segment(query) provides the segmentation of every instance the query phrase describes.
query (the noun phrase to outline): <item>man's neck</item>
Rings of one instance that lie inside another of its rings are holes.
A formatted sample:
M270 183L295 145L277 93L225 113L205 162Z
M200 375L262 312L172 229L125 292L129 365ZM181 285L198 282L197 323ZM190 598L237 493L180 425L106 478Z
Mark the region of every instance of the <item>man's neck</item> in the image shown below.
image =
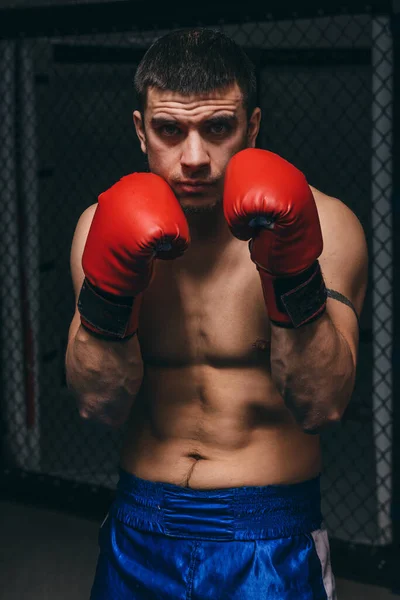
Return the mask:
M226 256L225 250L232 249L237 245L238 241L231 233L223 214L222 207L221 210L215 213L186 215L189 226L191 241L188 249L183 258L181 265L190 271L198 274L199 270L203 274L213 267L222 255Z
M187 214L186 216L189 226L192 245L200 246L215 245L224 245L232 239L232 235L230 231L224 216L222 206L217 208L211 213Z

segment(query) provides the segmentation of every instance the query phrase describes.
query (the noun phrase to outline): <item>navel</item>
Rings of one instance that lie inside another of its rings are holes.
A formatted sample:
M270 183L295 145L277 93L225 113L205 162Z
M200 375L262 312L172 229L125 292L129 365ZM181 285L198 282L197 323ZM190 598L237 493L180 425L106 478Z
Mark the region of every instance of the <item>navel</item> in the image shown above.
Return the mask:
M187 455L189 459L190 458L191 458L197 461L200 460L205 459L205 457L197 453L190 453Z

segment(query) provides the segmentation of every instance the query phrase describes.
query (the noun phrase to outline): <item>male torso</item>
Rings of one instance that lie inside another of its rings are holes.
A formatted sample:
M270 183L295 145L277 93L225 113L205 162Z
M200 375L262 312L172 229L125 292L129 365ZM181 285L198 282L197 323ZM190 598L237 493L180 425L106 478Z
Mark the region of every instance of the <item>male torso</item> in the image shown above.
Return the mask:
M200 489L299 482L310 478L321 472L321 462L319 436L305 434L285 405L272 380L271 373L271 332L258 273L250 258L247 244L233 238L221 251L211 242L193 245L182 258L172 261L157 261L153 281L143 297L138 334L144 365L144 379L132 410L121 455L121 467L143 479L167 482Z

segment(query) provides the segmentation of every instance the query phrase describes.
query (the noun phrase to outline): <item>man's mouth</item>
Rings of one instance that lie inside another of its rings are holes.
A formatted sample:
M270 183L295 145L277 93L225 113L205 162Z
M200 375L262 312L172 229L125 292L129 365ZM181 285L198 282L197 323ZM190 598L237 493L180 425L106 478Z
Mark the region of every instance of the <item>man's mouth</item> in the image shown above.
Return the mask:
M213 182L191 181L182 181L175 184L180 192L189 193L201 193L208 192L214 184Z

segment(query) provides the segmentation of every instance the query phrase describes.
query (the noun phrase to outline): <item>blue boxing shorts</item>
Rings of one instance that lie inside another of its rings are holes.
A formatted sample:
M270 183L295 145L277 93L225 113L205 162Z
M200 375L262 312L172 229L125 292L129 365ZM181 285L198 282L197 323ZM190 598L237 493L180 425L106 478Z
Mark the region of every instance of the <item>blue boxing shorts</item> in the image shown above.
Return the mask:
M116 496L99 533L100 552L91 595L91 600L305 600L336 600L335 583L331 569L328 536L322 522L320 506L320 476L300 483L285 485L251 486L203 490L199 490L144 480L121 470Z

